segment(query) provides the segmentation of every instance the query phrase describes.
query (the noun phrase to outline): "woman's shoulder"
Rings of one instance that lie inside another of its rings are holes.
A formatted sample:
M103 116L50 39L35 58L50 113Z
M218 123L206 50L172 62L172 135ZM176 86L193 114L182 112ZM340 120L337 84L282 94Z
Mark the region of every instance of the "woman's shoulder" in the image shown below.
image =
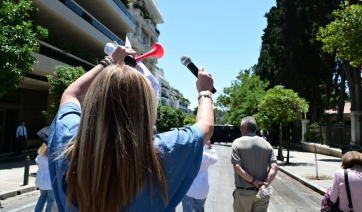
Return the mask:
M194 125L182 128L176 128L170 131L166 132L160 133L155 136L154 143L156 146L169 145L173 143L187 143L195 139L203 138L203 135L201 130L198 126Z

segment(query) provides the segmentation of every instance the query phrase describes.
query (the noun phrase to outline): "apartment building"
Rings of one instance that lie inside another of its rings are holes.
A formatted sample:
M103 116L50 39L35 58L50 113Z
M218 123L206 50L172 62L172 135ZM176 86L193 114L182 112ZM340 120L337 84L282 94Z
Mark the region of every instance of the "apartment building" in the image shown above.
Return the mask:
M180 91L176 89L171 87L169 82L164 76L164 71L156 66L155 65L154 74L155 78L157 79L160 84L161 89L160 90L160 94L158 100L158 104L169 106L175 109L181 109L185 114L189 115L192 111L187 107L191 104L188 100L183 97L183 95Z
M48 38L40 41L40 52L35 54L40 63L33 66L34 70L20 83L17 91L0 98L0 153L13 152L16 148L15 130L21 121L25 121L27 127L29 144L38 139L37 132L44 127L51 124L52 118L46 118L41 112L48 109L52 101L48 93L51 86L47 80L46 75L54 75L55 67L59 65L82 66L85 70L89 70L94 66L105 56L104 49L106 43L115 41L121 45L125 45L126 35L131 42L133 48L140 55L150 51L152 45L158 41L159 31L156 26L163 23L163 19L158 7L156 0L99 0L95 1L85 0L33 0L34 14L30 14L34 24L48 29L49 33ZM162 91L169 97L169 84L157 67L157 58L150 57L142 61L155 76L163 76L158 78L162 87ZM170 100L165 99L160 96L159 102L171 106Z
M47 80L46 75L54 75L55 66L60 65L81 66L87 71L97 64L105 56L104 51L104 46L109 42L116 41L119 45L124 45L126 36L134 33L141 27L149 34L144 38L150 46L152 41L157 41L157 34L151 34L147 26L142 26L150 22L147 18L144 23L137 23L131 12L135 4L142 4L146 5L150 12L147 17L156 16L154 20L161 24L163 21L158 9L156 1L142 1L132 0L128 1L118 0L99 0L95 1L83 0L33 0L34 13L30 15L35 25L40 25L48 29L49 34L48 38L40 41L40 53L34 53L39 61L39 64L33 66L34 70L30 75L26 76L24 81L19 84L19 89L15 92L7 95L0 99L0 153L9 152L13 152L16 148L15 130L21 121L25 121L27 127L29 144L33 140L37 140L37 132L44 127L50 125L52 120L45 117L41 112L48 109L52 101L48 93L51 86ZM148 44L142 48L138 48L140 54L148 50ZM148 59L146 64L157 64L152 59ZM126 1L127 5L122 4ZM151 30L156 30L155 27Z
M131 40L132 48L136 51L138 55L142 55L149 52L151 49L153 44L158 42L158 38L161 32L157 28L157 24L163 24L164 22L157 3L155 0L138 0L131 3L130 11L136 22L135 25L135 29L133 33L130 33L126 36ZM155 77L157 58L153 57L149 57L142 61Z

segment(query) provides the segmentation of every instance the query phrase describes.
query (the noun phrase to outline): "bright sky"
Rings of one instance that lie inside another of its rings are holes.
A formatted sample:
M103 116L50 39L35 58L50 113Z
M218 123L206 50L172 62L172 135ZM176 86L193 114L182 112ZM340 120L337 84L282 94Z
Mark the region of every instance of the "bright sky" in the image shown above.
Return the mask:
M263 31L267 24L267 20L264 16L276 3L275 1L261 0L246 1L236 0L225 1L205 0L184 0L180 1L170 0L157 0L158 5L164 20L164 24L159 24L158 28L160 31L159 42L163 47L165 52L164 57L158 60L158 67L164 70L165 78L168 79L171 86L179 90L192 103L189 107L192 111L198 104L197 98L198 94L196 88L196 78L186 67L181 64L180 60L183 55L188 55L197 67L204 66L206 71L212 75L214 80L214 86L217 91L213 96L214 102L222 91L224 87L229 87L240 71L249 68L257 63L261 46L261 38Z

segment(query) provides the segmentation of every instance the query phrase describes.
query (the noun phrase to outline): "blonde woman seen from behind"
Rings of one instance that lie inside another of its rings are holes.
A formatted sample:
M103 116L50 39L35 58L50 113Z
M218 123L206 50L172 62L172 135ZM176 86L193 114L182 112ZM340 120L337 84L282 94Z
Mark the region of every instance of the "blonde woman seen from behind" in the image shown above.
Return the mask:
M38 170L36 178L35 185L39 188L40 192L40 196L35 207L35 212L42 212L45 204L46 202L46 205L45 212L50 212L52 211L52 207L55 200L51 185L51 183L48 166L47 145L48 144L43 143L41 147L39 148L38 153L39 154L35 160L37 165L38 165Z
M134 55L135 51L120 46L112 53L110 61L114 64L105 67L103 63L95 67L69 86L63 95L58 113L51 126L49 138L49 167L51 176L54 181L53 187L59 211L85 212L100 211L114 212L119 211L172 211L179 203L191 185L200 167L202 156L203 145L210 139L213 129L213 110L210 90L214 87L212 78L200 68L197 83L197 92L202 96L199 100L199 110L196 124L181 131L176 130L156 135L153 141L153 127L156 121L157 103L152 87L147 78L136 70L124 64L125 55Z

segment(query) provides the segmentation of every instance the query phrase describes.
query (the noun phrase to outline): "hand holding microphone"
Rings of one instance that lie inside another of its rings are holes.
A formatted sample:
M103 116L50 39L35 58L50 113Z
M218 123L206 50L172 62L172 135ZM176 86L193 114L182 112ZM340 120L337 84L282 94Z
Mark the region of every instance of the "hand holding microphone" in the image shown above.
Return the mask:
M203 67L200 67L200 69L197 68L191 60L189 56L185 55L186 56L182 56L181 61L182 64L184 65L198 78L197 83L197 88L199 92L201 91L208 90L212 92L213 94L216 93L216 89L213 86L213 81L212 76L205 71ZM199 90L199 88L201 89L203 90Z

